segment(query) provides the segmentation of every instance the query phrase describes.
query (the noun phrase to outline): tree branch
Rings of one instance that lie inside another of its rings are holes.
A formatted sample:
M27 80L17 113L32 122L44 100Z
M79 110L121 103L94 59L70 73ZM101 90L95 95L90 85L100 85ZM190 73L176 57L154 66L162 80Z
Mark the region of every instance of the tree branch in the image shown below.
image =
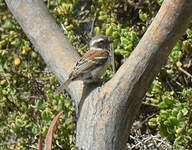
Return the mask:
M63 32L58 26L53 18L49 13L43 1L44 0L5 0L8 6L12 13L19 23L27 36L30 40L35 48L40 53L47 65L49 67L59 80L60 82L64 82L70 73L70 69L79 57L79 56L70 43L64 36ZM78 103L81 98L82 94L82 82L76 82L71 84L67 90L67 92L71 95L72 99Z
M154 20L141 40L126 62L123 64L113 78L102 87L99 94L95 94L95 98L91 97L91 96L86 99L83 106L77 126L77 136L76 143L78 147L88 150L92 149L93 150L121 150L125 148L127 138L130 129L141 104L142 99L150 86L153 80L162 67L166 62L168 56L177 41L185 31L189 22L192 18L191 7L192 9L192 0L165 0L162 6Z
M128 59L120 68L113 78L102 87L98 89L97 85L85 86L85 96L82 97L83 87L81 82L75 82L71 84L67 90L72 97L77 103L80 101L79 116L77 123L76 145L78 149L91 150L121 150L125 148L127 138L130 129L141 104L142 99L154 78L160 70L160 68L164 65L169 54L176 42L186 29L188 24L192 18L191 7L192 9L192 0L165 0L159 12L136 48ZM49 14L42 0L6 0L8 6L35 47L58 78L60 81L64 81L70 71L69 69L78 57L79 57L67 40L64 38L63 34Z

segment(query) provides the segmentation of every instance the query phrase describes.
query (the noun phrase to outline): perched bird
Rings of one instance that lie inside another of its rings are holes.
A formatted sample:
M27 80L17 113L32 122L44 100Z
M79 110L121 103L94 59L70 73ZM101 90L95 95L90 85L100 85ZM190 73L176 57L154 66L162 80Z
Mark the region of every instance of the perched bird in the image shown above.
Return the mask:
M102 75L106 70L108 66L110 63L111 57L111 53L110 48L111 50L111 45L113 41L109 38L106 36L100 35L92 38L89 44L89 48L90 48L85 54L85 55L80 58L76 63L73 68L68 78L61 86L56 89L56 94L62 92L71 81L77 80L81 80L85 83L91 83L99 80Z

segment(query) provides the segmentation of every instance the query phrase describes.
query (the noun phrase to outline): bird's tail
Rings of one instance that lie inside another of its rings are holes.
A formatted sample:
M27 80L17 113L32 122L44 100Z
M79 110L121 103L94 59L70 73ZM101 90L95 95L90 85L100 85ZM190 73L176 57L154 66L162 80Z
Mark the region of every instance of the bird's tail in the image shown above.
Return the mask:
M56 89L55 94L60 94L65 88L66 90L66 88L70 82L72 80L67 79L69 80L67 80Z

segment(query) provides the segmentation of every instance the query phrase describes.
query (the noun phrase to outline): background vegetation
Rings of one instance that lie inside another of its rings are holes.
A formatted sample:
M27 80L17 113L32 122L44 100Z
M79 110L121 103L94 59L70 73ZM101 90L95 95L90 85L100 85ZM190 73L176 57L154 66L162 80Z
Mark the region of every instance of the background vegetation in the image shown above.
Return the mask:
M55 89L58 85L56 78L48 69L40 56L35 50L10 12L5 4L4 0L0 0L0 97L0 150L14 149L19 150L36 148L39 136L45 136L51 121L56 114L62 110L64 111L54 137L54 149L74 149L75 138L75 113L69 97L66 93L57 96L53 94ZM192 66L192 25L191 25L172 51L166 64L154 81L145 98L142 106L142 110L133 126L128 146L128 148L137 149L144 149L138 142L138 130L142 138L160 134L159 141L163 137L167 138L166 142L172 147L179 150L192 149ZM118 69L134 49L152 21L162 3L162 0L88 0L44 0L50 12L54 17L64 33L82 56L85 53L88 47L87 45L93 34L104 34L114 38L115 58L115 64ZM113 75L110 67L102 77L106 80L110 79ZM152 149L155 145L151 140L147 147ZM150 147L151 142L154 144Z

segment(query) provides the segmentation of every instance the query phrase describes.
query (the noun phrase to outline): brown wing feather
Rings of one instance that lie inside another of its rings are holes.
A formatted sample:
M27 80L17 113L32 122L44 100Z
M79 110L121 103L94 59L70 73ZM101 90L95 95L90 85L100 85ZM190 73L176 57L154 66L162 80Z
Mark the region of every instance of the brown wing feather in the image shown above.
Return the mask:
M91 60L98 64L102 64L104 60L105 61L106 61L108 57L109 53L107 50L92 50L88 51L82 58L85 59L89 58L89 60ZM101 58L99 59L96 58Z
M91 50L89 51L82 57L77 62L74 68L72 69L74 70L69 76L70 79L72 80L78 77L79 75L80 74L84 74L82 73L88 72L94 68L98 65L104 64L107 61L109 53L107 50Z
M61 86L57 88L55 93L58 94L63 91L70 82L71 81L75 79L81 74L88 72L95 68L95 67L99 65L103 65L107 60L108 58L109 52L105 50L99 50L101 51L95 50L91 50L89 51L82 57L78 60L74 67L72 72L70 74L68 79L62 84L61 85Z

